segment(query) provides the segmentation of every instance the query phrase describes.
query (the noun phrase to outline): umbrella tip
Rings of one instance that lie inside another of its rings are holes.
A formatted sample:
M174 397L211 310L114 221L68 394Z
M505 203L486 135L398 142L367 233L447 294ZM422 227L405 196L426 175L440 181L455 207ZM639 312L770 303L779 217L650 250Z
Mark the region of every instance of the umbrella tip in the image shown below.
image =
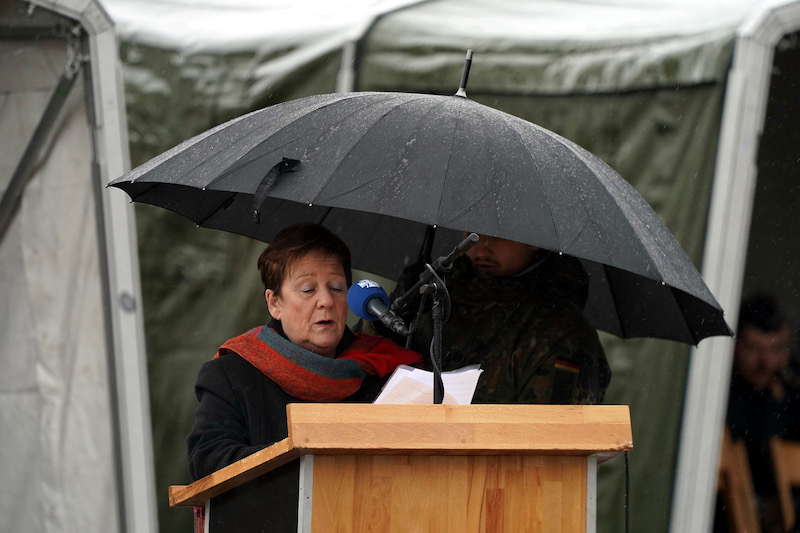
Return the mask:
M465 61L461 79L459 87L455 95L460 97L467 98L466 89L467 83L470 71L471 64L473 55L473 49L468 49L466 53Z

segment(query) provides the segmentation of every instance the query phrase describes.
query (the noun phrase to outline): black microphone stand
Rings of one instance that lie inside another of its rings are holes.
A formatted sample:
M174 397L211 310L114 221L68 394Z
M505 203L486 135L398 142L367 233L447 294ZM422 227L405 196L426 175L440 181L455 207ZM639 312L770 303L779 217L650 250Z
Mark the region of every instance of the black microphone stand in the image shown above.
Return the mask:
M433 373L433 404L442 404L444 396L444 387L441 375L444 324L449 316L449 310L450 306L449 295L443 280L435 272L430 265L426 265L426 269L430 269L436 281L422 285L419 290L423 297L429 294L432 298L431 316L433 325L433 334L430 349L430 356Z
M408 304L408 298L418 294L422 296L416 315L411 324L407 338L406 347L410 344L411 338L427 303L428 298L432 298L431 318L433 325L433 336L430 348L430 357L433 374L433 404L443 404L444 388L441 372L444 338L444 326L450 315L450 297L445 283L439 273L444 274L450 270L455 259L464 253L478 242L479 238L477 234L471 233L446 256L439 257L432 265L427 263L417 282L389 306L392 311L404 309Z

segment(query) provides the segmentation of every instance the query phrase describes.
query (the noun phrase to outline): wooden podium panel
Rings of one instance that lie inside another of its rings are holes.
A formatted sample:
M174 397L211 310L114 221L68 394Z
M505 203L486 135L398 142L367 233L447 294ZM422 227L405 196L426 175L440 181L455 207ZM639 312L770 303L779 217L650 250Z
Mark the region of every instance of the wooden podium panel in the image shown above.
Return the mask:
M524 533L528 532L581 533L586 532L587 462L585 456L314 456L313 509L312 533L364 533L372 531L387 533Z
M187 486L170 486L170 505L203 505L206 509L206 533L226 533L264 530L276 533L372 533L413 532L494 533L513 532L594 533L597 461L633 448L628 406L478 405L455 406L447 405L292 404L287 407L288 437Z
M287 407L289 433L294 447L314 454L350 453L455 454L548 454L587 455L602 451L619 452L632 446L628 406L602 405L591 406L577 405L381 405L359 404L292 404Z

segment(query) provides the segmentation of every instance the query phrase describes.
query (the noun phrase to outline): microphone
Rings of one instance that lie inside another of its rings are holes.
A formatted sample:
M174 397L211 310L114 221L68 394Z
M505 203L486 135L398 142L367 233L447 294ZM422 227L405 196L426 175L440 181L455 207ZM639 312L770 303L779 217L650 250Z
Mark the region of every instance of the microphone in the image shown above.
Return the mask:
M368 321L380 320L390 330L405 337L410 333L403 320L389 309L389 299L385 291L377 282L365 279L355 282L348 291L347 298L348 305L354 314Z

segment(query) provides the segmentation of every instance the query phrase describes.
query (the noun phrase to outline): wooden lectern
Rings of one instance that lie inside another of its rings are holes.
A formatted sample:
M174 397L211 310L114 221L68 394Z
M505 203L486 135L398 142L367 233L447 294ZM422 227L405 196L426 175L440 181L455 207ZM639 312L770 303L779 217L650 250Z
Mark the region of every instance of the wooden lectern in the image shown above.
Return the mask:
M250 531L321 533L336 532L429 532L433 533L504 532L591 533L595 531L596 461L633 448L628 406L463 405L290 404L287 408L289 437L189 485L170 487L170 506L205 506L205 531L212 533Z

